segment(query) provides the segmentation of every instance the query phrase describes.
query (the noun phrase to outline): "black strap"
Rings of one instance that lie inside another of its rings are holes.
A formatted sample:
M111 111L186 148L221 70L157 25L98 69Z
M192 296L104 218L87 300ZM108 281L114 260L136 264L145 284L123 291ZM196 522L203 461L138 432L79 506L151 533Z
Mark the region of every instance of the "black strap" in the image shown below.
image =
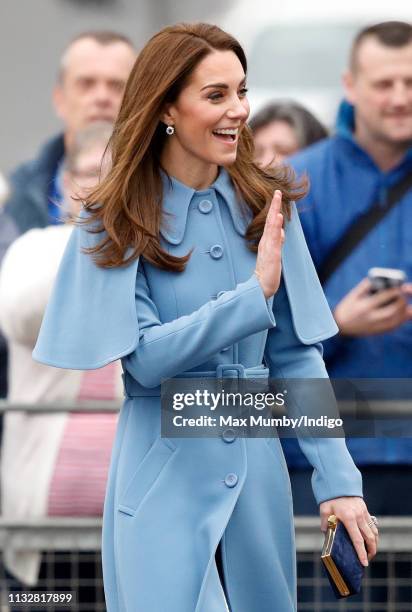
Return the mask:
M321 283L325 284L338 267L342 264L358 245L369 233L389 212L402 198L405 193L412 187L412 173L409 173L388 190L387 198L384 205L374 202L374 204L354 220L328 253L319 268L318 273Z

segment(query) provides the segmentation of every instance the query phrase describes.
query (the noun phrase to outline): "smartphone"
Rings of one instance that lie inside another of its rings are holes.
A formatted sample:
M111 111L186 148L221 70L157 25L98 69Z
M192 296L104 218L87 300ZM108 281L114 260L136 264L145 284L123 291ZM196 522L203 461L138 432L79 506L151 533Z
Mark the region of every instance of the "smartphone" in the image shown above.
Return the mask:
M370 293L376 293L382 290L394 287L399 287L408 280L405 272L399 269L385 268L374 267L368 270L368 277L371 282L371 286Z

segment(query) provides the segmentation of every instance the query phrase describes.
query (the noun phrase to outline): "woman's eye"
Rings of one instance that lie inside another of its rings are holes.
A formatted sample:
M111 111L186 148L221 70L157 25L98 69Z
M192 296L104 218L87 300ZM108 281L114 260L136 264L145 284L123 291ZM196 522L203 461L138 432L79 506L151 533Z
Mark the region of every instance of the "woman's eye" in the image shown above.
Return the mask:
M224 97L224 93L218 91L211 93L207 98L213 101L217 101ZM245 87L244 87L240 89L238 93L239 97L245 97L248 91L249 90Z
M211 94L207 97L211 100L217 100L221 98L222 97L222 93L220 92L215 92Z

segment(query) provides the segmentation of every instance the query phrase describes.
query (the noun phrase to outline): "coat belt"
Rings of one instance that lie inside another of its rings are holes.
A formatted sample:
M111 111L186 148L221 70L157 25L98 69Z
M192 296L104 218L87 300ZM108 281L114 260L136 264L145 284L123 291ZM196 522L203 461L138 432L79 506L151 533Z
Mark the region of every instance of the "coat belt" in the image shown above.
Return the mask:
M237 379L248 378L254 379L255 378L268 378L269 370L262 364L251 367L246 367L242 364L219 364L215 370L203 371L187 371L175 376L174 378L215 378L219 379L226 378L233 378ZM134 397L161 396L161 386L153 388L144 387L126 371L123 375L124 384L126 397Z

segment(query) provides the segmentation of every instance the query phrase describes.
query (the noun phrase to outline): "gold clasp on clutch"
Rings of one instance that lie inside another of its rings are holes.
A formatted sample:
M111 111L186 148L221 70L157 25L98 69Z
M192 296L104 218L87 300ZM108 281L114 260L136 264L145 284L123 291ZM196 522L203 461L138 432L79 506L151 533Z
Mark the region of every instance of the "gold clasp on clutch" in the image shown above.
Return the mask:
M331 556L331 552L334 540L338 520L335 515L330 515L328 518L328 529L326 534L323 548L321 558L335 585L342 596L348 596L350 593L349 589Z
M337 520L338 520L336 516L332 514L328 518L328 527L334 529L335 531L337 524Z

